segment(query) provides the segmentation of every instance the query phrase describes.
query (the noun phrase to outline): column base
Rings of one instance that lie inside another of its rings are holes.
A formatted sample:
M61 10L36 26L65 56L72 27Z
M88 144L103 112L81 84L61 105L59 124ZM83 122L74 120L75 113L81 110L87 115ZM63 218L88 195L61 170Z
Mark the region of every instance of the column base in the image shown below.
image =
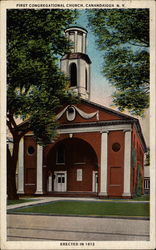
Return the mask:
M43 194L43 191L36 191L35 194Z
M132 196L131 193L130 193L126 192L128 193L123 193L122 196L125 197L131 197Z
M18 189L17 194L24 194L24 191L20 190L19 191Z
M97 194L99 195L97 196L108 196L107 192L101 192Z

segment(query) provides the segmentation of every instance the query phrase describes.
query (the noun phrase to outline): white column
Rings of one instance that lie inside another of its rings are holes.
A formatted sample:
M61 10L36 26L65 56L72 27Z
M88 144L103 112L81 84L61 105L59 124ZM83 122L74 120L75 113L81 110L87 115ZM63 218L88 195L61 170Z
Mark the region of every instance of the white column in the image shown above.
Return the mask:
M43 157L43 150L42 146L38 145L37 146L37 186L35 194L43 194L43 185L42 181L43 177L43 168L42 164L43 165L42 161Z
M78 33L79 32L75 31L75 48L74 52L77 52L78 50Z
M52 192L52 173L48 178L48 192Z
M85 53L86 53L86 35L87 34L83 33L83 37L82 48L82 52Z
M124 189L123 196L131 196L130 186L131 170L131 132L132 131L128 130L123 131L125 132L125 140L124 145L125 143L124 150Z
M21 138L19 146L19 150L18 163L18 188L17 193L19 194L23 194L24 192L24 138Z
M103 131L101 135L101 167L100 184L100 191L99 195L104 196L108 195L107 194L107 176L108 160L108 131Z

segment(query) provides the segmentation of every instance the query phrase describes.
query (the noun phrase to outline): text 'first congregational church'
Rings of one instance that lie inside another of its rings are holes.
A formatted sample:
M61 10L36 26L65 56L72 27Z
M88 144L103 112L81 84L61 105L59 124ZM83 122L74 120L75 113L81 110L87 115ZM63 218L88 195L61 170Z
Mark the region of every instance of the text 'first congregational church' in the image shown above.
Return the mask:
M21 140L20 144L18 168L18 194L30 194L56 196L56 195L69 196L83 196L85 197L96 196L100 198L105 197L121 197L128 198L134 196L139 184L143 194L144 190L144 154L146 147L138 119L132 117L97 104L90 101L90 70L91 61L89 57L86 53L86 45L87 31L79 27L70 27L65 32L69 39L73 42L74 46L70 54L65 55L61 60L61 70L70 77L71 88L81 97L81 103L74 105L68 105L63 107L57 115L57 119L60 125L58 129L59 136L56 141L44 147L37 145L31 131ZM23 122L18 127L24 126Z

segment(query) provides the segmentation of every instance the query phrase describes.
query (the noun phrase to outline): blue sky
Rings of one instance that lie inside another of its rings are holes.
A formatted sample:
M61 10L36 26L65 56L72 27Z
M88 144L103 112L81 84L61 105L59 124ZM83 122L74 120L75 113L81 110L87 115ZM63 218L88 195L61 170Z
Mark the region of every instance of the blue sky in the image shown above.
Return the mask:
M92 62L91 67L91 101L110 107L114 109L118 108L113 105L111 96L115 90L105 77L101 73L103 61L104 59L103 52L98 50L95 40L96 39L93 33L89 27L86 25L88 24L87 17L85 13L85 10L79 10L80 14L81 14L78 19L76 24L81 26L88 30L87 43L87 53L90 58ZM139 118L143 131L147 144L148 146L149 144L149 112L147 111L144 118Z
M76 24L81 26L88 30L87 43L87 53L90 58L92 62L91 67L91 100L107 106L111 105L111 95L113 92L113 88L110 83L109 84L107 80L101 73L103 61L103 53L97 49L97 46L95 42L95 38L94 34L91 30L87 25L88 24L87 17L85 13L85 10L81 10L79 11L80 15Z

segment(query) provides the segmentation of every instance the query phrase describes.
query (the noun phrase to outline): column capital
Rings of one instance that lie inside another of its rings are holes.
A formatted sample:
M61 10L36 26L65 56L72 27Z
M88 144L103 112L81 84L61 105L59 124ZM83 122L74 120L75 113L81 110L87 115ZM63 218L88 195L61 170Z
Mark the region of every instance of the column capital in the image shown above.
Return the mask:
M131 193L129 192L126 193L126 192L122 194L122 197L131 197Z
M109 131L105 129L101 129L100 133L103 134L103 133L107 133L108 135Z
M133 129L124 129L123 131L124 133L129 132L133 131L131 130Z
M106 192L99 192L98 195L101 196L108 196L107 190Z

